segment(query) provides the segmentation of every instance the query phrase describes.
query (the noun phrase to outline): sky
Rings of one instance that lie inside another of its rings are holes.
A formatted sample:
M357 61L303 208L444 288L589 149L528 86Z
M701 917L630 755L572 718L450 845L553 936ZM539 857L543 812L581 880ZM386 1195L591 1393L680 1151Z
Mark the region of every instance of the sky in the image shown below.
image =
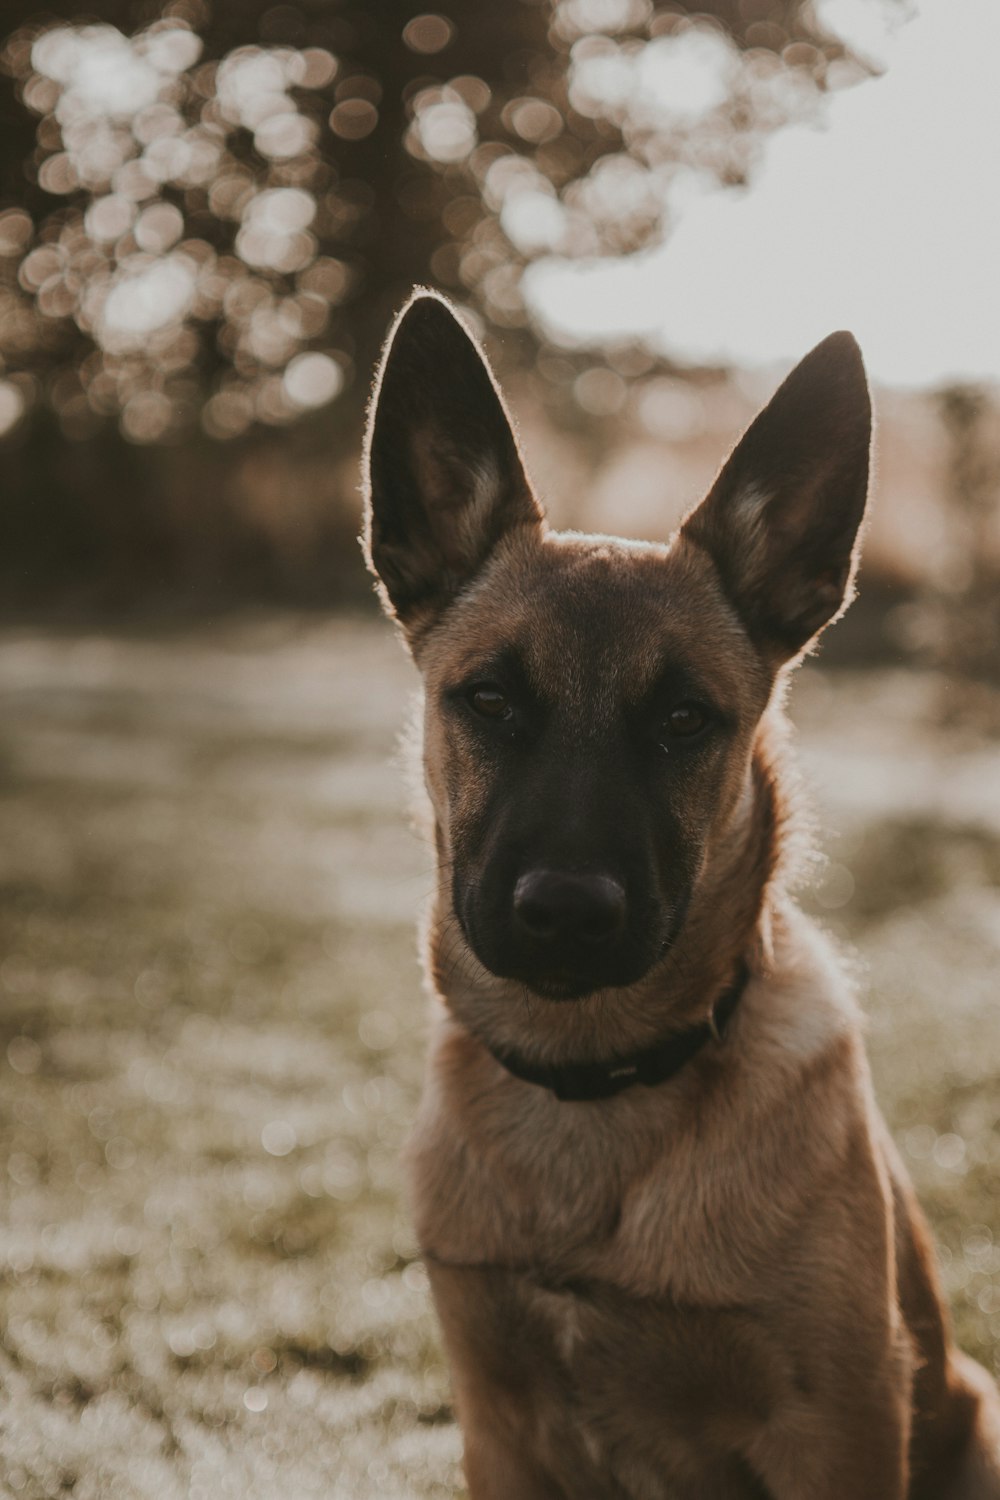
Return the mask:
M955 380L1000 380L1000 93L995 62L1000 54L1000 0L922 0L911 19L893 29L881 26L878 0L826 0L820 6L828 23L884 67L883 75L829 97L818 125L788 127L771 138L748 190L694 194L665 246L630 260L573 266L550 256L529 271L528 300L548 328L581 338L638 334L676 360L763 366L793 361L833 329L847 326L859 337L872 377L885 384L920 388Z

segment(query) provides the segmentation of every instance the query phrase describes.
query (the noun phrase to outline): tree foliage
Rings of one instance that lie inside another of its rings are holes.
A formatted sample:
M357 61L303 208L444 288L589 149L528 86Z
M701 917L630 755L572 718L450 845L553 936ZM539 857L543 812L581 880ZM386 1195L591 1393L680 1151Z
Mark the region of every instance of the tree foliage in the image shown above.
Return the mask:
M43 16L31 5L9 5L0 118L7 128L0 172L0 347L8 376L0 388L0 429L33 404L50 405L66 437L87 438L111 419L134 443L157 442L200 430L213 439L235 439L256 424L282 425L332 402L351 433L386 318L415 282L436 284L468 304L491 326L538 336L523 298L523 269L537 258L634 254L668 231L673 204L693 173L730 185L745 180L762 136L812 107L823 89L850 81L861 69L803 0L704 0L698 7L645 0L436 0L433 13L401 0L301 0L298 5L255 0L103 1L98 19L79 19L76 3Z

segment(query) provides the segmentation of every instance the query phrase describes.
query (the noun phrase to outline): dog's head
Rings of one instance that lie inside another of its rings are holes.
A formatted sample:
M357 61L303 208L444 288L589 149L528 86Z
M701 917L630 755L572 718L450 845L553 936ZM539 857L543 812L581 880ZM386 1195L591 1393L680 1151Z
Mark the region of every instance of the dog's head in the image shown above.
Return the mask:
M871 410L860 355L850 334L834 334L802 361L746 433L706 498L663 546L550 531L530 485L510 421L483 355L443 299L419 293L399 317L388 343L377 386L367 444L367 551L387 611L398 620L425 680L425 777L434 812L442 880L466 945L486 970L551 999L566 999L636 984L677 948L683 933L720 903L734 913L754 905L736 885L753 879L762 858L745 848L752 811L754 739L783 667L799 658L850 598L868 477Z

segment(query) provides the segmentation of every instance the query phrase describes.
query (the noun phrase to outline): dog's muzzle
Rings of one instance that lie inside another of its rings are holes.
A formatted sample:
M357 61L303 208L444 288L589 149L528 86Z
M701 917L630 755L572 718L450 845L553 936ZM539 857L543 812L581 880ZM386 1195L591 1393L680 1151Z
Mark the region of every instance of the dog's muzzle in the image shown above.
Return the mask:
M577 1000L600 991L626 987L639 981L660 958L677 929L672 917L683 910L684 902L652 901L642 885L634 894L617 872L539 865L487 881L453 882L453 901L466 939L485 969L500 978L513 979L541 997L552 1000Z

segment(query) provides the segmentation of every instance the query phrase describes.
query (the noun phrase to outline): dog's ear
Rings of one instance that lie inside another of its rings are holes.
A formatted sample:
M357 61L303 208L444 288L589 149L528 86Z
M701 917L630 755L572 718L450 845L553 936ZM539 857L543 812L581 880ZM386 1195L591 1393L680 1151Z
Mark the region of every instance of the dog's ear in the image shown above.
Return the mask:
M860 352L851 334L842 331L827 338L800 362L741 439L705 501L688 518L680 533L710 552L730 598L761 651L776 664L796 656L846 605L852 596L857 537L864 513L868 486L871 421L870 399Z
M376 383L365 448L366 529L365 550L370 567L381 582L383 603L400 621L411 639L432 622L479 570L502 535L517 525L541 526L542 515L527 478L511 423L486 359L445 300L431 293L417 293L399 316L388 338Z

